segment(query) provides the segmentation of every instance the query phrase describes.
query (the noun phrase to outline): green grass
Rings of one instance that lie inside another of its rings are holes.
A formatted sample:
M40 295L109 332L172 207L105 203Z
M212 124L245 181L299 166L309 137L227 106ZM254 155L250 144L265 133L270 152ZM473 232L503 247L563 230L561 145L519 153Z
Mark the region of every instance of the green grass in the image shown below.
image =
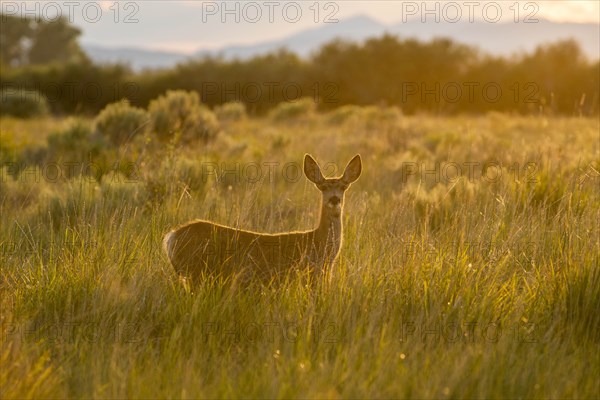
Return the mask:
M3 169L0 197L2 258L0 280L1 307L0 388L2 398L42 397L111 398L245 398L250 397L329 398L596 398L600 392L600 228L598 121L590 119L515 117L493 114L483 117L436 118L423 116L369 119L367 113L335 124L329 116L313 115L292 124L255 118L230 123L213 143L160 145L149 135L107 156L136 162L132 174L108 173L99 182L90 177L46 180L49 162L68 163L68 156L52 148L42 158L30 149L44 145L44 122L1 121L3 138L9 128L13 142L2 160L20 160L31 166L15 177L10 165ZM346 194L344 246L330 279L313 288L294 280L275 287L240 287L208 281L187 290L179 282L161 250L162 235L173 226L197 217L268 232L311 228L316 222L318 191L302 176L292 180L305 152L315 155L322 165L335 161L339 171L356 152L363 156L364 173ZM209 171L222 163L232 171L218 183ZM254 183L254 170L244 168L252 162L262 165L263 179ZM462 168L461 178L447 179L457 164ZM60 122L50 120L46 129L54 131ZM463 163L475 163L470 177Z

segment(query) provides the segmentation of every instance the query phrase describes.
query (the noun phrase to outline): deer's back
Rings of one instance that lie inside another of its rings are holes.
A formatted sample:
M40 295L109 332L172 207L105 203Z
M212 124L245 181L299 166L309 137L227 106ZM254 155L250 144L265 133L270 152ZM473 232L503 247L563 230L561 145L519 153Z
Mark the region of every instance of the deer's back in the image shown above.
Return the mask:
M291 268L305 261L310 260L316 251L314 243L314 235L312 231L275 234L265 234L228 227L205 221L196 221L179 228L166 235L165 246L170 259L176 271L184 276L199 277L204 273L230 275L234 273L242 273L269 280L274 275L284 273Z

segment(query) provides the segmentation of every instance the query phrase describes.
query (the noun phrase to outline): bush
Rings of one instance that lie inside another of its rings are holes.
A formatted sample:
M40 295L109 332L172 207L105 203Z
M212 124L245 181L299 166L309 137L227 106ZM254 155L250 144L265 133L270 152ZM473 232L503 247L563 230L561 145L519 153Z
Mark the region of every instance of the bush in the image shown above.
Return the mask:
M164 95L152 101L149 106L149 112L152 123L152 128L159 138L167 140L179 133L183 139L188 140L202 139L207 140L213 138L219 132L219 123L215 115L206 107L200 104L199 97L196 92L179 91L169 91Z
M11 131L5 131L3 128L2 133L2 137L0 141L0 166L10 162L16 162L17 156L19 152L17 144L15 138L15 134Z
M216 108L216 114L219 121L238 121L247 118L247 112L245 104L241 102L228 102Z
M51 133L47 139L48 146L45 152L44 161L52 163L60 162L61 168L65 178L70 178L82 174L93 174L95 178L99 178L104 170L108 170L106 152L108 147L102 136L94 133L89 122L79 119L68 119L64 128L56 132Z
M45 179L46 175L43 170L36 166L28 166L23 170L16 173L6 166L0 167L0 179L2 190L0 190L0 206L5 210L23 210L31 206L39 206L41 201L47 197L53 194L53 189L55 185L51 184Z
M193 111L186 119L181 130L182 136L185 140L195 140L200 139L206 141L214 138L220 129L220 125L214 113L205 107L199 107Z
M292 102L283 102L277 105L271 112L271 118L276 121L296 120L313 115L316 110L316 105L314 99L308 97L304 97Z
M11 90L5 89L0 92L0 115L13 116L19 118L30 118L44 116L48 114L48 103L45 97L39 92L31 90Z
M113 143L117 145L123 144L127 142L132 138L137 135L144 132L149 118L148 113L143 109L131 106L127 100L118 102L107 105L96 118L95 123L97 131L107 138Z
M332 111L327 114L327 121L332 124L336 125L345 123L348 121L354 121L361 117L363 109L359 106L353 105L344 105Z
M363 107L362 111L365 124L367 128L379 128L383 125L384 126L392 126L397 123L401 121L402 116L402 112L398 107L372 106Z
M64 150L77 150L82 143L89 142L93 133L89 124L80 119L70 119L66 121L64 129L50 134L47 139L48 147Z
M383 126L393 126L400 122L402 118L402 111L397 107L393 106L389 107L385 106L367 106L345 105L331 111L327 115L327 120L330 124L337 125L342 125L347 123L352 124L360 124L361 127L370 128L380 128Z

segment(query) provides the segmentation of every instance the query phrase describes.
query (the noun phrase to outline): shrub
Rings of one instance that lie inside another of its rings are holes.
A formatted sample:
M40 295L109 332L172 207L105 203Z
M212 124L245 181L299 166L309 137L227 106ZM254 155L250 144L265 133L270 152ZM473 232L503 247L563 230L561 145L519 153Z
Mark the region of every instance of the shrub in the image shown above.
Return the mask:
M144 132L146 126L149 119L148 113L142 109L131 106L127 100L118 102L107 105L100 113L95 120L96 130L116 145L124 144L132 138L137 135Z
M77 150L82 143L89 141L92 135L92 131L90 125L81 119L69 119L65 124L64 129L50 134L47 139L48 145L51 148L59 148L62 150Z
M215 115L207 108L200 104L199 97L196 92L179 91L169 91L164 95L152 101L149 106L149 112L152 123L152 128L154 132L160 138L164 140L168 140L178 133L186 140L202 139L207 140L212 138L219 132L219 124Z
M328 113L327 117L327 121L332 124L342 124L348 121L354 121L359 118L362 114L362 107L354 105L344 105Z
M216 114L219 121L238 121L247 118L247 112L245 104L241 102L235 102L228 102L216 108Z
M15 162L17 157L18 149L17 144L15 140L15 134L11 131L6 131L5 132L3 128L2 136L2 140L0 140L0 165L10 162Z
M292 102L283 102L277 105L271 112L271 116L273 120L278 121L294 120L299 119L313 115L316 110L316 105L313 98L308 97L304 97Z
M200 139L206 141L214 138L220 129L220 125L214 113L205 107L197 107L192 113L188 115L181 130L182 136L185 140L195 140Z
M0 195L0 206L5 210L23 210L31 206L39 205L41 200L53 193L53 187L57 185L49 184L45 177L44 173L38 166L27 166L26 169L19 171L15 174L9 167L3 166L0 169L0 180L2 189Z
M107 145L102 136L93 132L90 122L79 119L68 119L64 128L56 132L51 133L47 139L47 146L44 157L45 162L58 162L60 159L60 164L65 166L64 171L65 178L70 178L78 175L82 173L89 174L94 174L96 179L102 175L102 171L108 168L106 156Z
M0 115L5 116L3 115L13 116L19 118L30 118L44 116L48 114L48 103L45 97L40 92L29 90L13 90L5 89L0 92Z
M393 106L389 107L385 106L367 106L345 105L332 111L327 114L327 120L330 124L339 125L347 123L358 124L362 127L369 129L378 128L397 125L401 121L402 113L398 107Z
M363 108L363 113L365 124L367 128L379 128L382 126L392 126L397 123L401 120L402 114L401 110L397 107L368 106Z

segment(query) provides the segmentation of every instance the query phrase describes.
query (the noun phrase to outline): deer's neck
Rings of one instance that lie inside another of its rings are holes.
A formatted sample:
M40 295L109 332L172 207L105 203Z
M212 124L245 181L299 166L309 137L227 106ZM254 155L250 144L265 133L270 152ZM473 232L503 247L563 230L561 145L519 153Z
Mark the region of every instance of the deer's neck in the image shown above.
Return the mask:
M319 222L319 224L315 232L317 237L324 242L334 244L335 246L339 246L341 241L343 227L342 224L343 207L339 215L333 212L331 208L327 207L322 201Z

